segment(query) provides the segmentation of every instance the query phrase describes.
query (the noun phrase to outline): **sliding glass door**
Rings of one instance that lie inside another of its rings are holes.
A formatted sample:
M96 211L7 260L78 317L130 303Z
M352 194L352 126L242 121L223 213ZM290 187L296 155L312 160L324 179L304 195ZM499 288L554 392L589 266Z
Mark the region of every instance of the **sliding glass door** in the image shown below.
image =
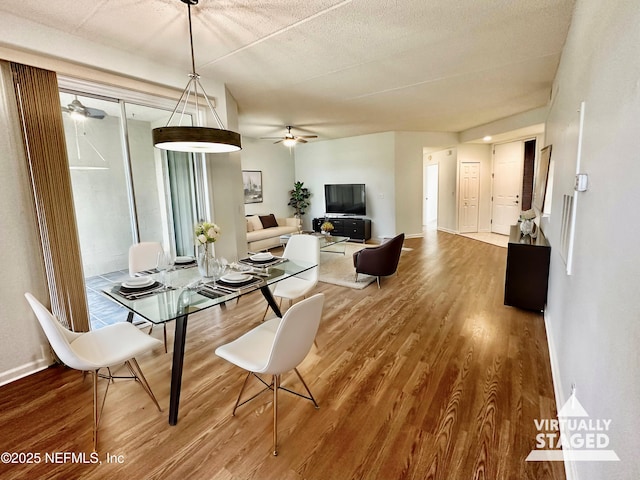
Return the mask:
M128 269L128 251L131 244L141 241L156 241L162 243L165 249L179 255L194 255L193 229L197 216L197 162L192 154L161 151L153 147L152 129L166 124L172 111L89 94L61 90L60 96L72 184L75 210L85 278L121 279ZM88 291L90 309L92 296Z
M75 209L85 277L122 269L127 263L128 246L133 242L132 221L127 184L126 164L124 160L124 146L121 131L120 103L61 92L60 95Z

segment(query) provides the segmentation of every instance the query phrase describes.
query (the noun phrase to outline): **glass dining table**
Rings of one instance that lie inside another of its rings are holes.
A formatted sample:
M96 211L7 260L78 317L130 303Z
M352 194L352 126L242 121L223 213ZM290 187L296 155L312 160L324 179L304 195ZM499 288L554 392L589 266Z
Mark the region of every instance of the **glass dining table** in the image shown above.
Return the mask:
M226 302L256 291L260 290L268 304L279 318L282 315L269 287L278 282L306 271L318 267L316 264L289 260L285 260L280 263L267 267L253 268L245 273L254 279L236 288L210 282L205 283L199 282L200 274L197 267L183 268L170 272L167 284L171 285L168 289L154 290L147 294L143 293L124 296L119 285L104 289L101 292L130 311L129 322L135 314L156 325L176 321L174 340L170 396L169 425L177 425L188 319L190 315L217 306L224 307ZM149 275L155 280L161 280L159 272Z

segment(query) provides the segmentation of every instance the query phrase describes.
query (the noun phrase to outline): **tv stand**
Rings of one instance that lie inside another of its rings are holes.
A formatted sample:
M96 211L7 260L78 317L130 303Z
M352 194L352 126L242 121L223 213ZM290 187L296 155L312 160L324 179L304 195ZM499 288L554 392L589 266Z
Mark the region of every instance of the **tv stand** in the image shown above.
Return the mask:
M371 238L371 220L369 219L358 217L329 217L313 218L313 230L317 232L321 232L321 226L324 221L329 221L333 224L334 229L331 233L332 235L350 237L351 240L365 242Z

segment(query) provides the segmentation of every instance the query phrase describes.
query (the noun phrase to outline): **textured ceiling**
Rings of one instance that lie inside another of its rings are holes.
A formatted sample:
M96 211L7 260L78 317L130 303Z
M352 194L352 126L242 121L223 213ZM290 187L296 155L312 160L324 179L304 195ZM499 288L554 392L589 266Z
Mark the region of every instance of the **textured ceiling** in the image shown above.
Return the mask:
M298 127L295 133L314 133L325 139L392 130L413 131L460 131L547 104L572 13L574 0L312 0L296 2L281 0L200 0L200 5L192 7L196 69L202 77L224 82L238 103L241 134L256 137L283 134L285 124ZM0 10L96 43L190 71L186 7L180 0L58 0L54 1L25 0L0 3Z

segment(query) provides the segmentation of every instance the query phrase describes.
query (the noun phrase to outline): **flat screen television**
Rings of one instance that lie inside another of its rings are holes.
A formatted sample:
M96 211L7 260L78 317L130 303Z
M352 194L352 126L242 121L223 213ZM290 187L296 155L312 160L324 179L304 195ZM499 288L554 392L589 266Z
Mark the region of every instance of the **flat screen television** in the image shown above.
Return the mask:
M330 214L357 215L366 216L366 205L365 184L325 184L325 213Z

